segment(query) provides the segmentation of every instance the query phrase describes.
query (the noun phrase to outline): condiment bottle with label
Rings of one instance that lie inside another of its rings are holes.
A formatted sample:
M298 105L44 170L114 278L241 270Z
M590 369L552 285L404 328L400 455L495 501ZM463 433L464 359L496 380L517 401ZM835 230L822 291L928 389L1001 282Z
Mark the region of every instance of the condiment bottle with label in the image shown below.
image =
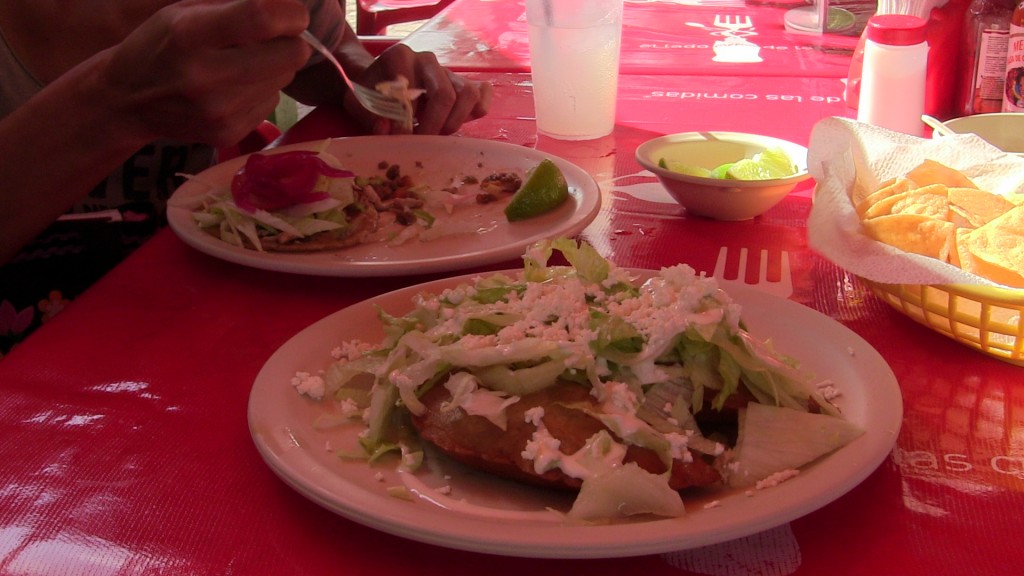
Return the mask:
M963 116L984 113L1000 112L1002 105L1010 21L1014 8L1014 0L973 0L967 12L964 29L965 51L960 66L961 75L957 107L959 114Z
M1013 12L1009 29L1009 37L1002 109L1003 112L1024 112L1024 1L1020 1Z
M861 87L857 120L896 131L917 135L924 135L924 125L921 120L925 103L925 88L928 52L926 31L927 21L917 16L894 14L876 14L870 18L867 24Z

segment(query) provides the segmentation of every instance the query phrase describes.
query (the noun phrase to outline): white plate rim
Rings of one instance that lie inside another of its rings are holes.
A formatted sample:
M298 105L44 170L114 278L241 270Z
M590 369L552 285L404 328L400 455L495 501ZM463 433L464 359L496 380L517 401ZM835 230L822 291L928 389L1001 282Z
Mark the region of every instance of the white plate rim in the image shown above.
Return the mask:
M782 352L790 352L797 331L803 330L808 341L829 343L827 347L816 349L816 371L838 365L861 378L858 383L842 382L843 395L836 401L852 420L865 428L865 434L839 451L810 466L793 479L758 494L731 494L717 507L690 509L682 518L646 521L641 524L585 526L529 522L468 515L432 506L428 508L388 496L369 493L311 456L323 447L307 444L304 437L312 422L282 421L282 406L305 402L286 381L295 371L309 369L309 364L296 365L295 356L320 357L344 337L337 332L353 313L383 303L392 312L397 302L408 302L413 294L425 290L434 292L478 276L468 274L398 289L339 310L296 334L269 358L253 384L248 407L248 422L255 445L268 466L289 486L323 507L366 526L409 539L455 549L509 556L544 558L614 558L672 552L723 542L773 528L812 512L836 500L858 485L888 457L897 439L903 416L902 396L894 374L879 353L856 333L834 320L802 304L772 296L745 286L728 286L727 291L744 306L744 316L755 335L771 336ZM727 513L730 505L743 506L739 515ZM336 340L321 342L326 333Z
M595 219L601 207L601 191L592 176L576 165L558 156L511 143L468 137L417 135L357 136L297 143L272 149L267 153L319 149L327 142L327 150L340 156L343 161L374 165L381 160L407 165L420 161L438 178L464 173L467 168L485 158L492 162L495 170L513 167L525 170L546 158L551 160L560 168L570 187L570 202L552 213L513 224L504 223L494 232L475 234L469 242L466 235L444 238L421 244L416 253L431 251L431 255L401 256L411 252L409 245L390 247L378 244L333 252L301 253L266 253L233 246L201 231L192 219L189 205L209 191L207 182L227 183L250 155L237 157L211 167L182 184L168 201L168 224L179 238L194 249L225 261L266 270L320 276L351 277L379 277L456 271L518 259L528 246L544 238L576 235ZM429 164L441 164L450 168L438 168ZM376 257L386 254L388 259Z

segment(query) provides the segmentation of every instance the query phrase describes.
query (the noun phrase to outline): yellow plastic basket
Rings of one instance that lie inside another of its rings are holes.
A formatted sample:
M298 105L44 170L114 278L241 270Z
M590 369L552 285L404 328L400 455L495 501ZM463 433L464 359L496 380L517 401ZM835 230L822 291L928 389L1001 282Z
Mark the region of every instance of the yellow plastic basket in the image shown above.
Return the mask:
M879 283L862 278L875 294L894 308L918 322L963 344L1013 364L1024 366L1024 324L1021 319L1024 312L1024 290L1020 290L968 285L911 285Z

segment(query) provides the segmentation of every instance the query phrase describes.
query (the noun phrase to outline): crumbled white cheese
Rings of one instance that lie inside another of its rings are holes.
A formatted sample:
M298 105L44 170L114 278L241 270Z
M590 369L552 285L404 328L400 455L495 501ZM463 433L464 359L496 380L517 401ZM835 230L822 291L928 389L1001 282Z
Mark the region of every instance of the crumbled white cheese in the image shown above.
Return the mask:
M368 352L375 350L379 346L359 340L351 340L344 342L340 345L333 348L330 353L331 357L335 360L340 361L352 361L362 356Z
M357 402L351 398L346 398L339 404L340 415L344 418L355 418L361 415L361 410Z
M535 406L537 407L531 408L524 412L524 417L525 421L537 427L543 426L542 419L544 415L544 410L543 406Z
M693 462L693 458L692 454L687 448L690 436L685 434L673 433L668 433L663 435L670 445L670 454L673 459L681 461L685 463L689 463Z
M774 473L764 479L757 482L755 488L759 490L776 486L789 479L793 478L799 474L799 470L794 469L790 469Z
M831 401L841 396L841 390L831 381L826 380L817 384L817 388L819 392L826 401Z
M522 458L534 461L534 469L537 474L542 474L557 467L562 455L560 451L560 441L552 436L547 428L541 423L531 436L521 454Z
M325 393L325 381L321 376L311 374L308 372L299 371L291 380L291 385L295 387L300 394L304 394L315 400L321 400Z

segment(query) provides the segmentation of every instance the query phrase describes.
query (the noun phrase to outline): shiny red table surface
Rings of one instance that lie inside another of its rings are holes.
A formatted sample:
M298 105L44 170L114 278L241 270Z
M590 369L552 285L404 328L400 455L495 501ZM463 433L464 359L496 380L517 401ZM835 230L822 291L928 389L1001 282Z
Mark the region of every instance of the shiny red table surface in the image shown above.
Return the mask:
M764 3L739 0L625 0L620 63L622 74L805 76L847 77L851 54L866 20L875 10L875 3L864 0L848 0L831 4L845 6L852 16L851 25L842 32L819 34L796 33L785 28L787 10L806 5L799 0ZM434 52L444 64L459 70L530 71L530 58L524 0L457 0L402 41L415 49ZM747 48L737 52L737 46L721 49L729 38Z
M860 485L823 508L776 528L726 543L660 555L598 560L542 560L484 555L409 541L362 526L323 509L288 487L261 460L246 426L248 391L265 360L292 335L334 311L385 291L421 282L425 277L370 279L321 278L277 273L226 263L189 248L165 229L0 363L0 575L260 574L435 575L470 574L561 576L566 574L676 576L867 574L1020 574L1024 553L1019 537L1024 527L1024 370L976 352L917 325L876 299L860 283L807 248L805 224L810 207L810 186L804 186L761 218L730 224L691 217L665 197L631 157L637 143L656 134L691 129L748 129L805 143L817 118L847 114L844 105L826 98L842 89L835 79L716 80L680 77L627 77L620 92L619 124L612 136L595 142L567 143L536 137L527 83L520 75L492 74L497 96L493 114L464 128L460 136L503 140L560 155L582 165L601 183L601 214L581 235L619 265L651 268L683 262L710 274L721 247L790 253L793 300L815 309L859 333L882 354L899 380L905 404L903 427L892 455ZM285 135L284 142L345 134L346 126L336 111L322 107ZM718 100L661 97L675 90L747 94L746 105L723 108ZM499 262L493 268L516 267L518 262ZM780 92L800 98L768 99Z

